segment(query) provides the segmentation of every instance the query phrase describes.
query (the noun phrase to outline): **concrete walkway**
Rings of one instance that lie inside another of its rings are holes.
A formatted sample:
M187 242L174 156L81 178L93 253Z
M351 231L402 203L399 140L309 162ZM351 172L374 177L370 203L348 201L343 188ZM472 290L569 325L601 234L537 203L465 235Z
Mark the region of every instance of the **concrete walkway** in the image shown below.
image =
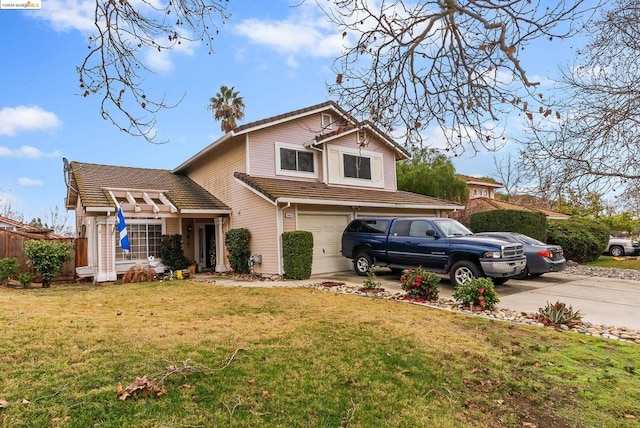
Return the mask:
M572 306L574 310L579 310L584 315L583 320L592 323L640 330L640 282L627 280L572 275L560 273L550 273L540 277L520 281L511 279L504 285L495 286L500 299L499 307L525 312L536 312L548 303L559 301ZM323 275L314 275L309 280L299 281L240 281L229 278L215 278L216 283L222 285L262 287L266 286L295 287L327 281L342 282L349 286L362 287L364 278L350 271ZM377 275L382 287L391 291L403 292L400 285L399 277L381 268ZM443 275L439 294L443 298L451 298L453 287ZM199 274L200 279L205 279L207 274Z

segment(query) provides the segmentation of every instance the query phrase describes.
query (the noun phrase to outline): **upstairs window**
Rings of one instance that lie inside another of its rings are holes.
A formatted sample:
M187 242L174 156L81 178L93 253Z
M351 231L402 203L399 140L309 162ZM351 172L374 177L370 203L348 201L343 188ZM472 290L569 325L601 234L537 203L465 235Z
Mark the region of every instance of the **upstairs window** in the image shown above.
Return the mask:
M282 148L280 150L280 165L283 170L307 172L314 172L313 153L290 149Z
M344 175L345 177L371 180L371 159L368 157L357 156L353 155L345 154L343 156Z
M317 166L317 162L315 153L301 146L282 143L275 143L276 152L276 175L282 175L304 177L316 177Z

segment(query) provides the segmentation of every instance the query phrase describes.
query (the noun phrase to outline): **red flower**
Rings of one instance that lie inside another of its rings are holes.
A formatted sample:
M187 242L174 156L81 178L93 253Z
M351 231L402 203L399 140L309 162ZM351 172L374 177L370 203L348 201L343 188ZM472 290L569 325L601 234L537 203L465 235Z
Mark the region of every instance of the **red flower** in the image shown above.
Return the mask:
M416 282L415 280L414 285L417 289L420 285L421 284L417 281Z
M482 288L478 288L478 290L479 294L483 294L485 290L485 289L481 287Z

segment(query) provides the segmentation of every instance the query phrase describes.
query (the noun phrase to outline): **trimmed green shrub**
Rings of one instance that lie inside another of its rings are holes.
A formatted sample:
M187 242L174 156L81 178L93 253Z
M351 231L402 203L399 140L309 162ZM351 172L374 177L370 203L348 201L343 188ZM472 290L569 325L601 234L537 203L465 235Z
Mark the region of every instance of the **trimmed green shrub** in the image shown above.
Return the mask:
M249 263L250 253L250 233L248 229L243 228L242 228L228 230L225 235L225 245L227 249L231 267L234 272L241 273L250 273Z
M283 262L284 274L287 278L294 279L308 279L311 275L313 256L313 236L311 232L305 231L291 231L282 233L283 257Z
M547 238L547 220L545 214L541 212L534 212L514 210L493 210L471 214L469 222L470 228L474 233L485 232L517 232L539 240L545 242Z
M563 248L566 259L581 263L585 263L595 261L603 252L609 240L609 229L604 223L594 220L583 218L572 218L565 220L558 220L550 221L548 225L547 235L548 237L547 242L551 244L559 245Z
M71 242L59 242L46 240L29 240L24 243L24 252L27 257L29 266L41 275L43 288L49 288L51 280L62 273L63 263L71 260L71 256L70 251L73 245Z
M12 278L16 278L19 273L20 269L20 265L18 263L17 259L13 258L4 258L0 260L0 284L5 284L8 280Z
M160 256L164 265L171 271L186 269L191 264L188 258L185 256L182 241L182 236L178 233L173 235L163 235L161 240L160 249Z

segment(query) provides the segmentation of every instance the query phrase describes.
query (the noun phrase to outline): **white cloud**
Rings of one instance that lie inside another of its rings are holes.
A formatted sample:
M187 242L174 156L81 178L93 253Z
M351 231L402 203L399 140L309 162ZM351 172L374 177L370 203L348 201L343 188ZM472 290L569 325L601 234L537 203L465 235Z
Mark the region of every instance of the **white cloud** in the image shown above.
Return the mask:
M41 186L45 183L41 180L27 177L19 177L18 179L18 183L22 186Z
M296 13L291 15L284 20L270 20L246 19L234 27L236 33L246 38L253 44L266 47L286 57L289 64L298 64L291 59L293 54L308 57L335 57L341 54L343 46L342 37L337 28L331 25L327 25L326 17L318 12L311 12L310 8L304 10L298 9Z
M26 131L39 130L37 131L52 130L58 128L62 123L54 113L46 111L40 107L36 106L19 106L17 107L7 107L0 109L0 135L9 136L14 136L20 131Z
M85 0L47 0L45 6L41 10L31 11L36 18L49 22L52 27L59 31L75 30L84 31L88 31L95 30L94 22L95 1Z
M0 157L27 158L34 159L50 157L60 157L61 155L59 151L55 151L48 153L43 152L39 149L32 146L28 146L24 145L17 149L12 149L8 147L4 146L0 146Z

